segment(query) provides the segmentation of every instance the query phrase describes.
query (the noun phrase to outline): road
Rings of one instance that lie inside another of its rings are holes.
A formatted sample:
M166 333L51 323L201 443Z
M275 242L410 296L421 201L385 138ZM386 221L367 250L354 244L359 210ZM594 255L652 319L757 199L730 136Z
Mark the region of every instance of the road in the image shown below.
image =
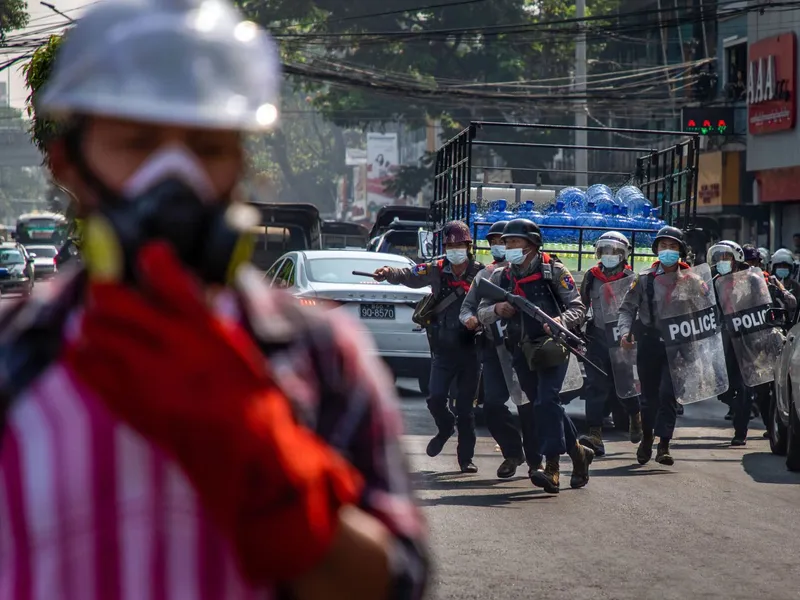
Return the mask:
M635 447L620 434L612 434L606 457L594 460L589 486L581 490L568 489L570 461L564 456L561 494L552 497L532 487L526 476L501 482L494 474L502 459L487 431L481 429L476 454L477 475L463 475L457 471L454 437L439 457L431 459L424 453L428 439L435 432L423 400L410 384L400 395L406 423L406 443L421 503L428 518L436 564L430 597L439 600L515 600L533 598L586 600L688 600L697 598L786 600L800 598L800 476L786 472L782 459L771 455L761 422L754 419L747 448L735 449L727 446L733 431L724 419L725 407L716 400L687 406L673 442L675 467L636 464ZM567 408L578 422L582 417L582 402L576 401Z

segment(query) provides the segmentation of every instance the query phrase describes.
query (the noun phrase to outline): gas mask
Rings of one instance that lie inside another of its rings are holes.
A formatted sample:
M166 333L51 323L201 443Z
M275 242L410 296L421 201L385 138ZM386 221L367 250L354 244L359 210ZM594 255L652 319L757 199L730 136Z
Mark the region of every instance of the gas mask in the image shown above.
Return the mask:
M154 153L125 184L122 195L111 194L100 182L98 186L102 199L99 210L87 218L83 253L89 272L97 278L135 282L137 277L136 261L139 249L149 241L166 240L183 263L206 284L225 284L231 280L237 267L251 257L253 244L249 229L259 223L258 213L252 207L221 202L211 194L213 186L191 152L179 146L169 146Z

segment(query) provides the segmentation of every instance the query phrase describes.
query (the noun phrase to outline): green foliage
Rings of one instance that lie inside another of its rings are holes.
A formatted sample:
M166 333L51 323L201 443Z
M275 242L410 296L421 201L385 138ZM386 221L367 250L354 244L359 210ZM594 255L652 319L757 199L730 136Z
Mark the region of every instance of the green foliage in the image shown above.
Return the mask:
M15 30L24 28L28 24L27 3L25 0L0 0L0 43L4 42L6 33Z
M33 140L47 161L46 142L57 133L57 125L51 121L37 116L35 104L36 94L47 80L52 70L57 51L64 37L57 35L52 35L47 42L35 51L30 61L23 67L23 71L29 92L26 105L26 111L31 120L31 132Z
M426 3L403 0L385 0L377 4L371 0L310 0L286 1L239 0L239 4L255 19L279 33L281 41L292 43L291 60L330 68L337 63L362 69L365 83L382 75L407 77L413 84L444 82L525 82L531 85L542 79L569 78L574 64L574 37L566 30L556 33L538 30L487 35L480 32L500 27L530 25L575 18L574 0L511 0L461 1L452 7L441 7L442 2L431 2L438 7L403 12L411 6L418 7ZM569 106L556 100L543 108L540 104L503 105L487 101L446 102L435 96L421 99L397 93L391 95L374 93L366 89L305 82L306 89L315 90L314 104L325 117L340 127L373 128L398 119L422 123L429 119L442 120L442 137L446 140L473 120L571 123L575 117ZM432 180L433 156L427 155L416 165L403 167L392 186L395 195L414 195ZM497 152L510 166L542 167L556 152L552 149L505 148ZM567 143L569 133L509 132L515 141ZM610 13L619 6L621 0L587 0L587 16ZM534 181L536 175L533 171L513 170L513 179L518 182ZM595 40L588 45L589 58L598 57L604 46ZM381 32L374 36L364 36L364 32ZM309 31L319 35L310 40ZM420 32L415 38L407 33ZM302 39L310 41L302 48Z

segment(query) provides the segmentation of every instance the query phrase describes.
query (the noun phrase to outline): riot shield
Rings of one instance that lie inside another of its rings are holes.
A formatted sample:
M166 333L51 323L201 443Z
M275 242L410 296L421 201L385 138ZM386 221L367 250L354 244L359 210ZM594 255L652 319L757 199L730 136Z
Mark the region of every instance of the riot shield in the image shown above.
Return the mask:
M716 291L724 317L724 326L729 335L744 384L749 387L754 387L774 380L774 367L778 360L783 346L783 337L779 330L770 325L767 321L766 315L772 304L770 292L761 270L754 268L742 271L717 279Z
M689 269L682 269L673 273L658 275L653 282L653 292L660 321L659 326L666 348L666 353L676 399L680 404L687 404L718 396L729 388L720 325L718 321L716 301L710 268L706 263Z
M506 383L512 402L517 406L523 405L530 402L520 385L517 375L513 367L513 358L511 354L503 344L496 347Z
M575 355L571 354L570 355L567 372L560 391L561 393L577 390L582 388L584 384L584 376L580 366L580 363Z
M618 326L619 308L626 294L631 287L632 280L629 276L621 279L604 284L600 290L600 313L604 319L606 339L608 345L611 368L617 396L622 399L637 396L642 392L637 369L637 351L635 345L633 349L625 349L620 346L620 338Z

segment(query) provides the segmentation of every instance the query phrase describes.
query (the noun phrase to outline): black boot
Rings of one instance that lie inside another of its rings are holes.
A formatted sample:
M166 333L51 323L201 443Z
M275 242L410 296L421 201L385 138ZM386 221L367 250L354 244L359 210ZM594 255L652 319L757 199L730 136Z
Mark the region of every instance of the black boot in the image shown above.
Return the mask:
M670 440L661 439L658 445L656 457L656 462L663 465L668 466L674 465L674 460L670 453L670 448L669 446Z
M513 477L516 474L517 468L525 462L523 458L506 458L501 464L497 470L497 477L501 479L505 479Z
M583 446L592 450L595 456L600 457L605 456L605 449L602 437L602 427L590 427L588 435L584 435L580 437L579 441Z
M637 460L640 465L646 465L652 458L654 437L652 432L645 432L643 435L642 440L637 450Z
M430 440L425 451L429 457L435 457L440 454L449 438L454 434L454 429L451 429L449 433L439 433Z
M585 447L577 442L574 447L568 452L573 462L573 468L570 483L571 488L576 489L584 487L589 482L589 468L594 458L595 454L592 449Z
M473 474L478 472L477 466L471 461L467 461L465 462L461 462L459 465L461 472L464 473Z
M543 488L545 492L552 494L557 494L560 490L560 485L559 481L560 477L559 456L547 458L544 470L538 470L532 473L530 478L533 485L540 488Z

